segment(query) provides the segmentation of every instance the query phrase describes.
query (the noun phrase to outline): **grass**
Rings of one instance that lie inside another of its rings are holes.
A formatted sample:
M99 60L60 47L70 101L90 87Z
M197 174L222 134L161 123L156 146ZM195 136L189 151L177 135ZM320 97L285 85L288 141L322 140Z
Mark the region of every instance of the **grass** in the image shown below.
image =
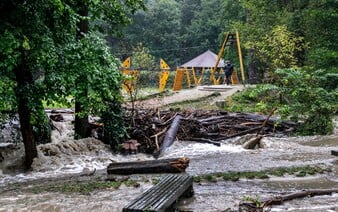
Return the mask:
M313 175L331 171L328 169L322 168L318 166L302 166L300 167L285 167L273 168L268 170L262 171L255 171L233 172L234 171L227 172L210 174L195 176L194 178L194 182L199 183L203 181L211 182L222 181L237 181L241 179L266 179L272 176L282 177L286 175L287 174L292 175L298 177L304 177L308 175Z
M35 185L31 187L24 189L36 194L40 193L47 192L49 192L72 193L76 193L84 195L88 195L92 192L98 190L113 189L117 189L123 184L127 186L128 187L139 187L139 182L132 180L128 179L130 180L122 181L101 181L103 180L95 181L75 181L57 182L41 185Z

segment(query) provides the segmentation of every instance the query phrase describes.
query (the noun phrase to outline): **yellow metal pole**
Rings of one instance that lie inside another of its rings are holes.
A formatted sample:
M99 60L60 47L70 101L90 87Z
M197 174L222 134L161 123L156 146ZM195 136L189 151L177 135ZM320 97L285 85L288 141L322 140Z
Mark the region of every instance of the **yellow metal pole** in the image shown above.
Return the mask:
M242 55L240 44L240 40L238 31L236 31L236 37L238 52L239 59L240 65L241 74L243 83L244 85L245 80L244 69Z
M218 55L214 69L212 69L211 74L211 78L214 84L215 85L219 84L217 83L217 79L215 77L216 71L220 61L223 55L226 44L229 38L230 33L228 32L227 32L221 48L218 54Z
M161 58L160 59L160 66L159 83L159 88L160 92L164 91L164 90L166 86L167 81L169 77L170 72L170 68L168 64Z

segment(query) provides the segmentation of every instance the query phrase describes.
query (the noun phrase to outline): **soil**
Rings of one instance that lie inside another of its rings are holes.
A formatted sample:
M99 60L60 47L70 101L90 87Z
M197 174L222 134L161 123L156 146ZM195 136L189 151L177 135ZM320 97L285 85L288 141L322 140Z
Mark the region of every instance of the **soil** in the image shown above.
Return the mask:
M213 86L199 86L189 89L180 90L165 96L139 101L135 103L137 108L144 108L148 109L153 108L161 108L169 105L175 103L186 101L191 101L196 100L207 97L215 93L219 93L220 94L211 99L210 105L215 105L217 101L222 101L227 97L232 95L235 93L241 91L246 88L242 85L234 85L230 86L224 85L215 85Z

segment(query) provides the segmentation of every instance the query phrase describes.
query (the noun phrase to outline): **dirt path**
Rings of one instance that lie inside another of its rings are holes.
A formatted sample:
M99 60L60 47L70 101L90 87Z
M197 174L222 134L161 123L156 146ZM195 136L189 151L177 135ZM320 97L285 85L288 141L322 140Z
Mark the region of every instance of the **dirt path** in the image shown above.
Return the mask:
M175 103L180 102L191 100L196 100L205 97L217 92L221 94L211 100L210 104L215 104L216 101L223 100L227 97L232 95L237 92L241 91L246 88L242 85L226 86L228 85L217 85L215 86L198 86L194 88L188 89L184 89L176 92L172 95L161 97L154 98L146 100L136 102L137 108L158 108Z

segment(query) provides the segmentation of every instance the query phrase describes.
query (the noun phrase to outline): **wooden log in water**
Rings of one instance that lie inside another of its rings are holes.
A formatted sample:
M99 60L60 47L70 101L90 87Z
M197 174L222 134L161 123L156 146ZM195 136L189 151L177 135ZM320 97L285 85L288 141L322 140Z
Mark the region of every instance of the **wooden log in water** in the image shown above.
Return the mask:
M283 203L283 202L299 198L309 197L321 195L330 195L333 193L338 193L338 188L334 188L330 189L312 189L295 192L289 194L271 197L264 200L261 200L259 205L257 205L257 202L248 202L246 201L239 204L240 209L244 210L245 211L261 211L257 209L263 209L263 207L265 207L273 205L278 205Z
M331 150L331 155L338 156L338 150Z
M177 133L179 128L182 116L178 115L173 119L173 121L170 127L166 133L159 151L158 151L154 153L154 157L157 158L164 152L165 152L167 148L171 146L174 142L176 138Z
M123 175L137 174L154 173L178 173L185 172L185 170L189 165L189 158L184 157L182 158L167 159L155 160L145 161L127 162L111 163L107 168L107 174L110 175L114 174Z

